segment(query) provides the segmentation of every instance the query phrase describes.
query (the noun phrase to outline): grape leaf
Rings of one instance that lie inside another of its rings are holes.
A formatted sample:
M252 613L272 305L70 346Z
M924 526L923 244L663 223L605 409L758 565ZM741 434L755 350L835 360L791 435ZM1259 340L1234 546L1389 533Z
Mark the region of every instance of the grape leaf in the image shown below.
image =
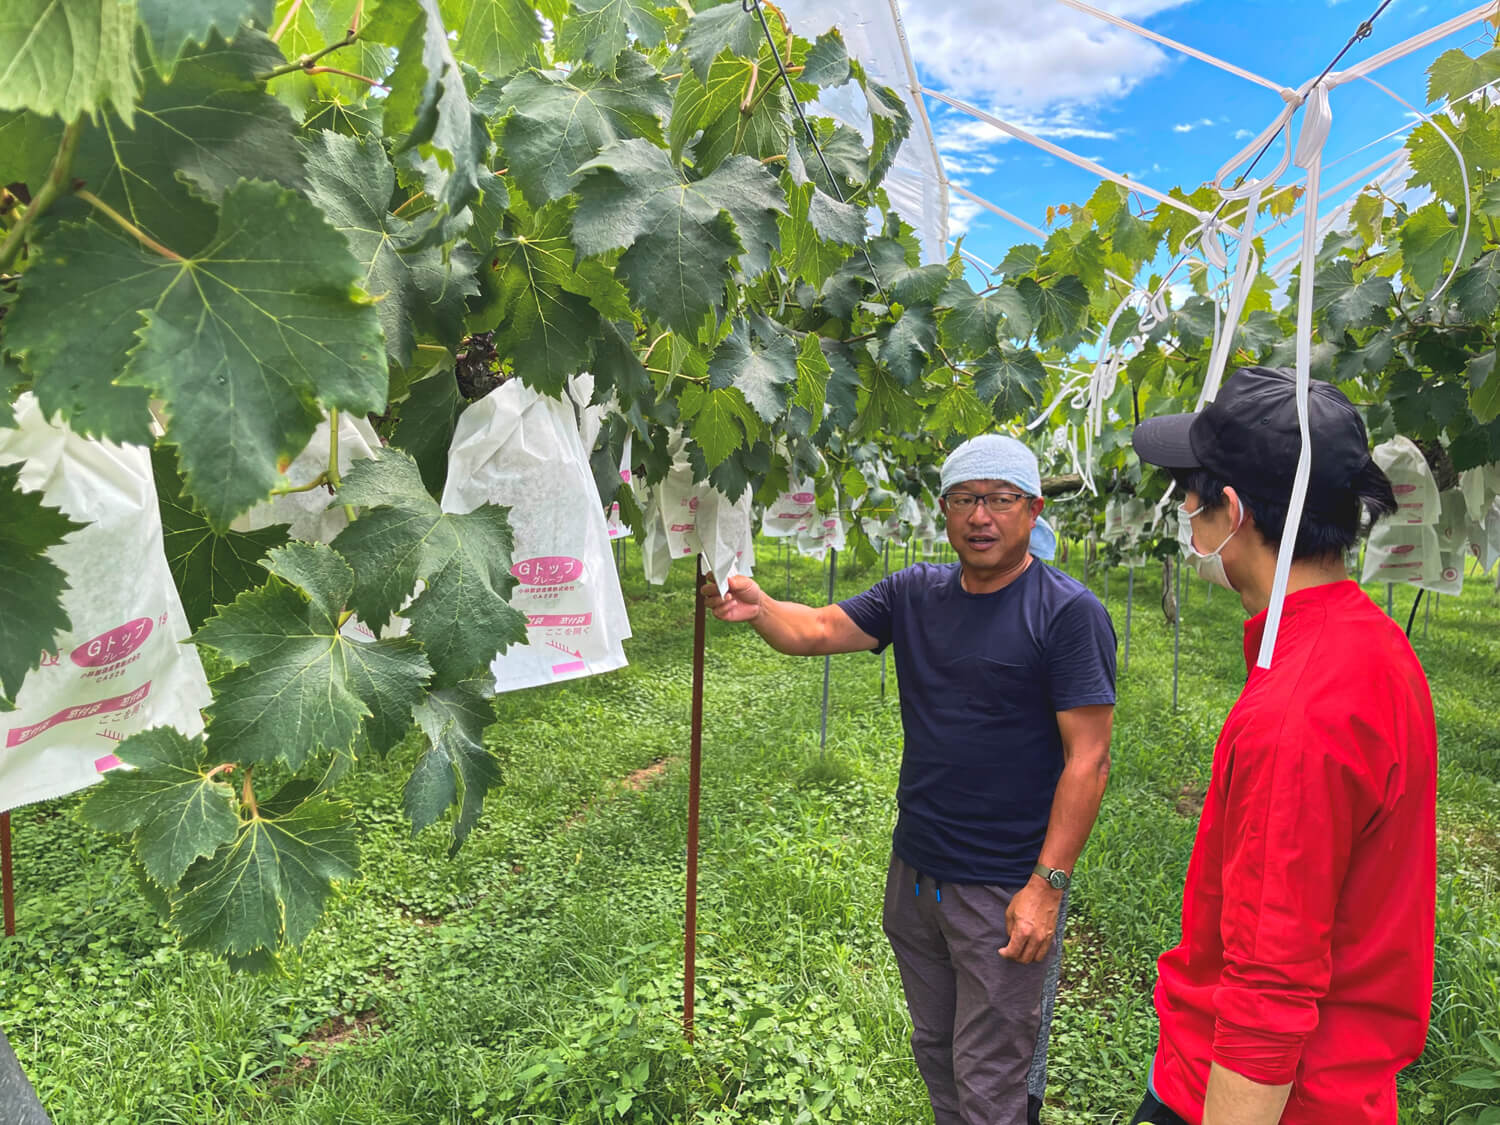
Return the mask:
M428 492L440 496L446 480L448 451L458 418L465 406L451 364L439 364L435 371L411 385L390 440L392 444L410 454L418 465Z
M1470 389L1470 402L1475 418L1482 424L1488 424L1500 415L1500 377L1494 376L1497 354L1494 349L1472 358L1465 369Z
M118 744L115 756L135 769L109 771L101 784L89 790L79 811L85 822L105 832L132 836L136 855L148 876L162 888L176 888L187 869L198 859L208 857L235 839L239 828L238 806L233 791L210 761L202 736L189 739L171 727L158 727L133 735Z
M993 416L966 381L956 379L946 387L928 415L925 425L933 432L941 436L955 435L964 438L980 433L992 425Z
M542 41L542 29L535 6L527 0L442 0L442 11L448 25L458 30L456 46L460 55L484 74L499 76L510 74L535 57Z
M218 651L236 667L216 682L208 736L212 752L243 763L281 761L296 771L318 750L349 751L362 733L377 752L389 748L410 726L412 708L422 700L432 668L419 645L409 637L362 643L340 633L343 611L357 582L349 564L327 545L295 542L272 551L263 565L273 576L264 587L243 594L198 630L194 640ZM365 620L384 623L390 614L371 614Z
M838 86L848 81L851 73L849 56L841 34L836 27L818 37L805 58L801 81L823 87Z
M418 173L428 195L440 205L431 212L430 236L440 240L450 233L446 225L478 198L489 138L484 119L472 104L436 0L415 0L407 5L382 4L372 24L389 19L381 28L382 41L401 44L396 64L387 81L391 92L385 100L384 134L396 140L394 151L403 166ZM535 12L521 0L476 0L471 19L496 19L512 5L519 5L535 24ZM403 14L410 22L398 33Z
M1412 186L1430 186L1438 198L1452 207L1461 208L1469 192L1469 184L1500 168L1500 122L1481 107L1466 103L1457 108L1457 120L1441 114L1414 129L1407 141L1408 158L1413 171L1407 183ZM1464 158L1465 167L1462 171L1452 149L1440 134L1439 130L1448 137Z
M1390 308L1394 302L1394 293L1388 279L1377 276L1356 282L1354 278L1354 263L1347 259L1338 259L1316 273L1314 307L1323 313L1326 325L1337 336L1350 328L1378 326L1390 323Z
M1438 56L1428 68L1427 102L1431 103L1443 100L1451 101L1466 97L1500 78L1500 49L1491 50L1477 57L1471 57L1462 48L1453 48Z
M792 339L769 322L753 331L744 320L737 318L729 335L719 344L709 365L710 389L737 388L762 421L773 423L785 412L792 386L797 378L798 351Z
M798 350L796 365L797 375L797 388L793 402L809 412L815 429L823 422L828 382L832 368L822 348L821 338L810 332L803 340Z
M459 246L445 256L442 247L410 248L419 241L422 227L388 211L387 206L395 188L395 173L378 138L359 140L324 131L309 142L310 196L345 238L354 257L364 269L362 288L375 299L389 359L401 367L410 366L418 334L428 334L447 348L455 347L464 333L465 297L478 291L472 277L479 260L471 249Z
M1408 275L1420 289L1430 292L1443 277L1457 251L1461 237L1461 230L1449 217L1446 208L1440 203L1433 201L1413 212L1400 229L1400 240L1402 255Z
M347 807L323 798L313 798L277 815L257 814L242 823L237 838L212 856L190 867L172 904L171 924L188 947L238 955L274 949L282 942L298 944L312 932L335 880L352 879L358 871L358 849Z
M136 93L133 49L136 6L113 0L7 0L0 14L0 109L26 109L70 121L84 113L97 116L105 106L112 106L127 124L131 123Z
M414 836L438 820L449 806L460 805L453 825L450 855L455 854L479 820L486 792L501 782L500 760L484 741L484 729L495 721L493 705L469 684L434 692L416 709L416 720L427 740L427 747L411 773L404 789L404 804L410 818Z
M1011 247L1006 257L994 271L996 276L1008 277L1034 272L1042 254L1041 247L1030 243L1024 243Z
M359 270L340 235L311 201L269 184L246 180L225 195L217 238L202 255L177 261L161 257L92 223L60 227L23 277L21 296L6 319L7 341L35 375L35 390L44 409L117 439L150 443L144 395L126 401L139 404L140 415L129 414L112 398L110 415L81 411L78 396L106 393L113 383L146 388L164 401L173 423L167 439L179 446L188 492L217 531L270 492L280 479L279 466L301 451L323 415L316 403L362 414L384 410L387 375L377 313L358 293ZM54 315L59 306L73 309L66 322Z
M941 323L945 343L980 354L996 345L1001 324L1006 324L1009 335L1023 339L1030 335L1032 324L1030 309L1016 287L1002 286L982 296L976 294L965 280L955 279L950 281L937 306L949 310Z
M45 554L68 534L84 527L43 502L39 491L22 492L18 488L21 465L0 466L0 711L14 710L14 700L28 672L38 666L44 652L52 651L56 634L70 629L70 618L60 602L67 585L65 575Z
M586 62L610 74L614 74L617 58L634 40L648 48L660 45L665 37L667 25L650 0L574 0L558 36L557 51L560 57Z
M860 66L851 62L851 69L865 93L870 114L872 135L867 182L872 187L881 183L894 162L900 147L911 131L911 117L901 97L890 87L871 83Z
M1037 355L1030 349L1018 349L1003 343L999 348L981 358L975 369L974 389L977 396L990 406L997 421L1009 422L1041 406L1042 390L1046 380L1046 371Z
M684 183L663 150L644 140L627 140L612 147L580 169L579 204L574 217L574 241L581 256L592 257L623 248L617 271L641 306L664 325L693 336L704 316L722 310L731 259L739 258L743 269L752 275L765 269L779 237L775 218L786 210L778 181L756 161L734 156L704 179Z
M27 111L0 112L0 184L26 183L34 197L51 165L62 134L61 122Z
M756 57L763 41L763 31L756 16L743 10L739 4L725 4L697 12L689 22L682 39L682 49L692 70L700 81L706 82L712 63L726 49L738 56Z
M510 574L513 545L506 508L486 505L468 514L445 514L426 490L416 463L400 452L387 449L356 463L344 479L340 500L369 509L335 538L334 547L353 563L356 576L351 605L366 621L386 621L398 608L411 623L411 636L422 643L435 671L435 687L449 687L481 673L499 652L525 640L525 617L506 603L516 581ZM401 608L421 579L426 585L408 608Z
M353 111L365 101L371 87L348 73L383 82L391 66L392 51L370 31L381 21L363 18L368 11L380 15L379 7L362 0L317 0L316 4L294 0L277 0L273 19L269 25L282 33L276 42L289 61L316 53L346 37L351 26L358 25L358 37L325 61L344 73L299 71L276 77L270 84L273 93L299 115L319 102L337 104L344 111ZM376 133L383 105L376 100L362 112L374 115ZM392 4L393 14L402 6ZM399 39L388 46L400 46Z
M129 129L114 115L105 115L98 128L86 131L73 165L73 174L87 183L90 191L178 253L189 256L202 250L214 236L218 220L212 205L244 178L268 180L300 191L305 185L304 154L295 140L296 122L288 108L264 90L255 73L282 63L278 49L263 34L246 29L229 46L215 34L204 48L190 48L182 54L168 83L158 65L142 68L142 100Z
M860 276L879 280L888 297L906 306L935 303L947 286L949 278L947 267L941 264L913 264L909 261L906 248L896 239L881 236L868 244L869 262L862 254L850 258L848 268ZM869 269L872 263L875 271L873 277Z
M1472 322L1481 324L1490 322L1500 308L1500 251L1491 250L1479 258L1475 264L1457 275L1448 294L1457 301L1463 314Z
M215 32L226 42L233 40L240 27L253 21L264 27L270 26L275 5L273 0L197 0L193 3L185 3L181 0L136 0L139 16L147 35L156 64L165 78L170 78L179 57L188 45L204 45Z
M558 80L530 70L512 78L502 90L502 100L511 109L498 138L526 201L537 207L568 194L577 169L617 141L636 137L662 144L661 120L670 108L671 96L657 68L633 50L622 56L612 76L582 70Z
M911 387L922 374L937 345L937 331L932 309L920 306L904 308L899 319L892 324L883 325L880 330L879 360L903 387Z
M230 530L219 535L183 493L183 483L177 471L176 459L170 450L160 447L152 449L152 461L166 556L190 626L195 630L220 606L231 603L239 593L262 585L268 576L259 563L267 552L286 543L286 526L275 525L246 533Z
M708 469L716 468L745 442L745 433L741 423L747 414L755 418L742 394L735 388L713 388L705 391L693 386L684 393L680 403L684 420L688 421L692 438L702 452Z
M1017 287L1033 314L1038 340L1044 344L1061 344L1065 347L1084 327L1089 313L1089 293L1077 277L1069 275L1058 279L1045 287L1029 278L1022 278Z
M711 83L720 69L727 66L740 69L740 92L750 97L751 83L758 79L766 85L757 85L748 105L736 96L733 84L727 88L731 101L716 114L704 117L701 134L693 145L693 164L700 173L707 173L720 166L727 157L737 153L763 160L787 152L792 136L788 113L787 95L783 86L762 76L774 72L774 64L768 55L761 60L759 71L751 61L728 56L716 62L710 76ZM685 80L690 88L697 80L690 70L679 83L679 97ZM676 124L676 106L672 122Z
M567 236L570 215L562 202L536 213L532 227L523 233L501 234L490 253L492 269L483 282L487 299L470 317L470 326L495 326L494 345L498 354L510 359L514 371L530 386L552 395L560 393L566 379L586 367L600 332L600 317L583 295L590 287L573 268L574 249Z

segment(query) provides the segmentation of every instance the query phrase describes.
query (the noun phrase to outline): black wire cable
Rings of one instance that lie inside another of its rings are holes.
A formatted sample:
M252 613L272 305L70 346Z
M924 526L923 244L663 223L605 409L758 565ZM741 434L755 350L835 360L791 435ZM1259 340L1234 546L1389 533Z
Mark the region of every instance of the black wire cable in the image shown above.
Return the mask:
M1406 630L1406 635L1408 639L1411 637L1417 610L1421 603L1425 590L1419 588L1418 593L1415 599L1410 613Z
M759 0L741 0L742 12L757 14L767 43L770 47L781 78L785 85L792 104L825 173L836 197L841 204L847 204L837 180L832 172L816 135L799 101ZM870 271L871 277L884 303L890 303L868 249L868 237L861 239L860 250Z

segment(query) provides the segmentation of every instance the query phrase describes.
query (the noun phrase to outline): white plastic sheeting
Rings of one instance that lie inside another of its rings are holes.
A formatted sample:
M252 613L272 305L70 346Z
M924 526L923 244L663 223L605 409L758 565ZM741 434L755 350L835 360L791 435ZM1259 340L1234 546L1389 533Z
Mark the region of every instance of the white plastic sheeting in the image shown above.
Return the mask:
M907 45L896 0L880 0L851 8L847 0L785 0L779 5L795 29L804 36L815 37L833 26L839 29L851 55L859 60L872 80L891 87L903 98L912 119L912 132L901 147L883 185L894 209L917 230L927 262L940 262L946 260L948 231L948 183L920 92L921 88ZM853 82L824 91L815 110L860 131L868 143L872 135L870 115L862 92Z

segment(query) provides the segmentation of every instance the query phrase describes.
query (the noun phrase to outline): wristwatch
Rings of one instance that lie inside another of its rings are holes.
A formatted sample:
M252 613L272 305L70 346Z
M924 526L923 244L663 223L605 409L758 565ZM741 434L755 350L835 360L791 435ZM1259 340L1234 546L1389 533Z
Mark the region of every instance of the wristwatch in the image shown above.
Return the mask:
M1033 873L1039 876L1053 888L1059 890L1066 890L1070 883L1070 875L1063 870L1049 867L1039 862L1034 868Z

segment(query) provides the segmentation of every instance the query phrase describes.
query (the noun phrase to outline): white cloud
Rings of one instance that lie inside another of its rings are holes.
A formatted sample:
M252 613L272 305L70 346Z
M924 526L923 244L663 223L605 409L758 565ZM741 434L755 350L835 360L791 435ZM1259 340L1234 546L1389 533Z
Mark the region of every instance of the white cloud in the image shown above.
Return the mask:
M1038 112L1060 104L1094 105L1123 95L1168 65L1168 53L1139 36L1059 4L1020 0L909 0L903 7L903 20L921 79L962 99L1021 112ZM1098 0L1100 6L1137 23L1163 11L1183 6L1193 0Z
M996 116L1033 134L1057 141L1074 139L1115 140L1119 135L1117 131L1099 128L1088 121L1079 107L1061 106L1042 113L1019 113L1001 108L991 110ZM940 149L949 160L955 154L987 153L994 145L1014 140L1010 135L956 110L945 109L933 118L934 133Z
M1196 122L1182 123L1173 125L1173 131L1180 134L1185 134L1201 128L1213 127L1216 123L1212 118L1203 118Z
M1241 129L1235 130L1234 139L1239 140L1247 139L1254 135L1254 134L1250 129Z
M1173 126L1173 131L1177 133L1189 133L1196 127L1190 123L1181 123Z

